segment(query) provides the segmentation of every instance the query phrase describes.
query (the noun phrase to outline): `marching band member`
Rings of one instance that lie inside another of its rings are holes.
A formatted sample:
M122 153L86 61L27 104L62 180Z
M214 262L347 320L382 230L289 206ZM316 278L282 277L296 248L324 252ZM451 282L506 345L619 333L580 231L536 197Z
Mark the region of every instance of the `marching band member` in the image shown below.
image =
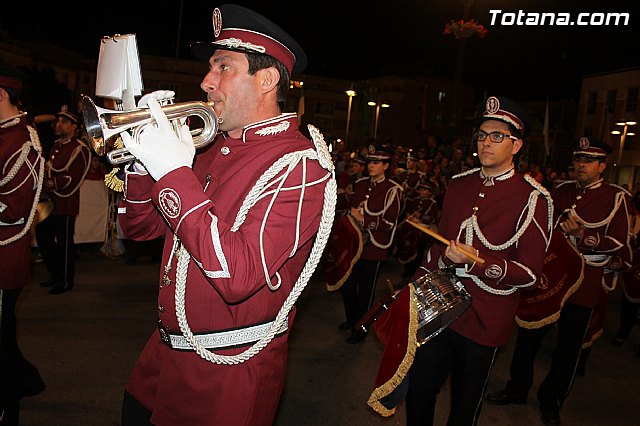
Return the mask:
M403 221L398 227L398 232L394 241L395 249L395 253L400 264L404 265L404 271L401 278L409 279L422 262L422 258L431 239L422 232L410 224ZM435 226L439 219L440 214L437 202L433 196L433 186L429 183L424 181L417 184L415 189L416 197L411 200L406 209L406 213L407 219L430 226Z
M123 405L123 425L271 425L275 418L286 375L289 335L295 315L294 303L319 262L335 213L336 186L331 156L319 130L309 125L313 142L302 136L295 113L281 113L292 73L304 70L307 56L295 40L267 18L241 6L225 5L213 10L214 41L192 44L192 53L209 63L209 69L200 86L214 104L221 134L196 154L188 127L182 125L178 136L153 96L147 101L158 126L143 131L137 144L127 133L122 134L125 145L140 162L128 167L124 199L119 210L119 220L127 237L138 240L152 239L166 234L158 299L158 330L150 337L127 382Z
M339 216L348 213L350 205L350 199L353 195L354 185L357 180L363 177L364 172L366 165L366 159L361 154L357 154L350 159L346 170L336 176L337 186L337 196L336 211Z
M535 181L516 172L512 159L523 146L523 138L529 128L527 116L518 104L504 97L489 97L486 102L486 110L477 121L474 136L481 166L453 177L445 194L438 231L450 244L434 244L425 257L425 261L414 275L412 281L427 273L448 267L455 268L456 274L472 298L471 306L447 328L418 348L405 344L407 355L389 381L376 380L376 386L368 404L385 416L392 414L396 406L406 392L407 425L433 425L437 395L447 378L451 374L451 404L448 425L473 425L477 421L487 380L498 349L507 344L510 338L521 289L534 287L539 278L551 232L553 208L548 192ZM393 314L393 309L403 309L398 313L404 316L411 305L395 305L405 300L412 287L406 286L388 313ZM485 263L478 263L463 252L476 253ZM380 371L389 371L391 367L382 365Z
M36 226L36 239L46 268L51 276L51 280L41 283L42 286L51 286L49 294L60 294L70 290L74 287L76 257L74 240L75 224L80 205L80 188L91 165L91 153L87 145L77 137L79 122L79 118L64 106L56 115L55 133L58 138L54 143L45 166L45 176L43 186L43 190L53 203L54 207L50 215Z
M607 155L613 151L610 146L598 140L582 137L578 141L573 151L573 161L577 180L565 182L557 186L552 195L555 211L555 220L584 259L584 278L577 290L571 295L562 308L557 324L558 334L550 370L540 385L537 395L543 422L547 425L560 425L559 412L570 391L580 354L593 311L597 304L602 289L605 270L619 271L630 268L631 254L629 230L629 195L624 189L605 182L602 175L606 167ZM513 403L526 404L528 392L533 383L533 369L536 354L548 330L553 324L535 329L518 328L518 336L510 369L511 377L505 389L487 396L487 401L497 405Z
M19 425L19 402L23 397L35 395L43 390L45 386L37 369L23 355L19 347L16 334L17 319L15 310L18 297L31 278L31 235L29 231L34 219L41 189L44 166L41 147L37 133L27 122L26 113L20 111L19 99L22 89L23 81L19 72L4 66L0 66L0 257L2 261L2 273L0 279L0 422L4 425Z
M361 256L353 267L351 274L340 290L344 305L346 321L339 326L339 330L350 330L372 305L375 294L375 285L379 274L380 262L387 259L388 250L392 243L399 214L402 188L392 180L385 178L391 159L391 152L381 147L377 148L371 144L367 157L368 177L362 178L356 182L352 199L350 213L359 225L364 235L364 241ZM366 337L367 333L361 330L352 330L347 343L358 343Z

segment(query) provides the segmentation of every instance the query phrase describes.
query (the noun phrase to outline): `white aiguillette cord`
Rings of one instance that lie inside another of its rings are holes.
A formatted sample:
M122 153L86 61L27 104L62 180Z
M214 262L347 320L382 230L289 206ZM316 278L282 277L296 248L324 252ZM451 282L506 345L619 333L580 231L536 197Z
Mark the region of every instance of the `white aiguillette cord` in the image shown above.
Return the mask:
M267 335L261 338L249 348L239 354L231 356L220 355L208 350L196 339L187 322L185 303L186 279L191 256L181 243L177 253L176 288L175 293L176 314L180 330L187 341L200 357L215 364L238 364L246 361L254 356L267 346L282 327L295 303L316 269L330 236L334 220L337 197L337 184L335 179L334 168L322 136L316 128L309 125L309 129L317 151L311 149L287 154L271 166L256 183L245 200L232 227L232 231L237 230L244 220L249 209L257 202L261 191L268 183L274 177L285 168L304 159L318 160L321 166L329 171L325 179L318 180L316 184L328 179L324 189L324 200L320 223L312 249L299 277L272 324Z

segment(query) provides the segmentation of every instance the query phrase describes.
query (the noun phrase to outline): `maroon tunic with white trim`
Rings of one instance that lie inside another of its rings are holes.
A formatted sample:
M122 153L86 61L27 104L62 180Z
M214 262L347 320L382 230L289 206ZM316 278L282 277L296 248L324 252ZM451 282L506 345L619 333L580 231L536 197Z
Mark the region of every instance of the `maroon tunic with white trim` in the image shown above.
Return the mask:
M88 171L91 160L91 153L88 147L79 139L73 138L61 138L56 140L52 148L45 168L45 172L43 192L48 193L54 202L54 208L51 215L74 216L79 214L80 196L80 188Z
M474 276L491 289L501 291L509 291L515 287L524 288L536 285L543 266L546 248L550 237L550 201L548 193L539 185L535 186L517 173L503 180L495 179L493 186L485 186L478 170L452 179L445 195L439 227L439 233L448 240L457 240L465 244L465 234L459 235L461 224L475 214L479 229L491 245L500 246L510 240L521 229L521 234L515 243L500 249L490 249L480 240L475 232L472 246L479 250L479 256L485 260L484 264L475 263L466 273ZM495 294L481 287L469 277L462 277L461 282L473 298L471 306L449 328L479 344L492 347L502 346L507 343L511 335L520 295L519 290L507 295ZM423 265L414 275L413 280L425 274L425 270L430 271L438 269L438 260L444 256L446 246L438 242L432 246ZM523 224L529 210L530 197L537 200L532 221L523 229Z
M132 239L151 239L166 234L162 266L169 261L174 231L191 255L186 284L186 316L193 334L240 328L274 320L297 280L311 250L323 207L324 189L331 174L314 160L303 160L294 167L284 181L276 179L260 195L259 201L248 212L245 221L235 233L231 228L246 196L263 174L285 154L315 149L312 143L299 132L295 114L285 115L249 126L242 139L225 138L219 134L214 143L198 152L193 169L182 167L168 174L155 184L149 176L127 172L125 197L119 217L124 233ZM195 352L170 349L161 342L158 332L154 332L139 359L127 385L127 390L153 413L152 422L158 425L269 425L273 422L284 383L287 358L288 331L282 336L276 337L258 354L244 363L233 365L218 365L203 359ZM175 278L176 260L174 255L169 276L172 284L160 287L158 300L159 318L172 333L180 333L175 310ZM276 291L267 287L263 263L263 255L273 286L279 274L282 284ZM248 348L212 350L219 355L236 355ZM281 183L282 189L272 205L272 194ZM293 309L289 315L289 331L295 314ZM298 213L301 222L296 226Z
M392 242L400 209L402 187L392 180L385 178L377 182L373 181L370 177L364 177L356 181L353 195L350 202L352 208L361 208L364 215L363 226L365 236L366 242L363 247L361 258L368 260L387 260L388 247Z
M577 291L566 302L593 309L597 305L601 289L604 271L604 266L594 266L589 260L589 255L602 255L609 256L608 260L600 261L595 264L606 264L607 268L615 271L629 269L631 262L631 249L629 239L629 196L622 188L610 185L600 180L582 189L573 181L564 182L555 189L552 194L554 202L556 220L565 212L572 210L587 224L580 239L574 242L579 252L587 256L585 260L583 281Z
M33 213L32 209L34 205L37 190L40 184L38 175L42 158L35 148L28 129L25 115L0 122L0 259L2 259L2 272L0 276L0 289L12 289L25 287L31 276L31 235L25 229ZM21 155L26 143L26 157L11 179L9 176ZM8 242L23 232L24 235L12 242Z

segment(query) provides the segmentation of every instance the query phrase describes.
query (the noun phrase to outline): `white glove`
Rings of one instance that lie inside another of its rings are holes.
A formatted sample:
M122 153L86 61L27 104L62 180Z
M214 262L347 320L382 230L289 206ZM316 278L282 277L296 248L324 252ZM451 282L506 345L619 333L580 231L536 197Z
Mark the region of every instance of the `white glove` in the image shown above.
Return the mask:
M170 90L158 90L153 92L146 94L138 101L137 106L139 108L148 108L148 101L152 98L161 101L168 99L175 98L175 92Z
M185 125L179 126L179 134L178 136L155 98L149 97L148 104L152 118L156 121L156 125L149 126L139 135L139 143L135 142L127 132L121 132L123 143L130 153L138 159L156 181L161 179L166 174L180 167L185 166L191 168L195 154L195 149L189 127Z

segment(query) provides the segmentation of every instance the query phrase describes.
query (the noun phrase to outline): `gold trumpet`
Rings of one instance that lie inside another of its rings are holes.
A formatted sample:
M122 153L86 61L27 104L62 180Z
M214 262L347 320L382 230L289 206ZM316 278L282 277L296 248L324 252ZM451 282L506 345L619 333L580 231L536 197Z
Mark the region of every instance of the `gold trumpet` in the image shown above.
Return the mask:
M134 156L125 148L114 149L107 153L109 142L124 131L133 130L132 138L139 143L138 137L146 127L155 123L148 108L125 111L118 111L97 107L91 98L85 95L82 99L82 107L85 126L94 150L100 156L106 155L111 164L121 164L135 160ZM213 107L213 102L191 101L180 103L164 105L161 108L169 120L177 120L191 116L195 116L200 118L204 124L202 128L191 130L194 145L196 149L207 145L213 141L218 131L218 119Z

